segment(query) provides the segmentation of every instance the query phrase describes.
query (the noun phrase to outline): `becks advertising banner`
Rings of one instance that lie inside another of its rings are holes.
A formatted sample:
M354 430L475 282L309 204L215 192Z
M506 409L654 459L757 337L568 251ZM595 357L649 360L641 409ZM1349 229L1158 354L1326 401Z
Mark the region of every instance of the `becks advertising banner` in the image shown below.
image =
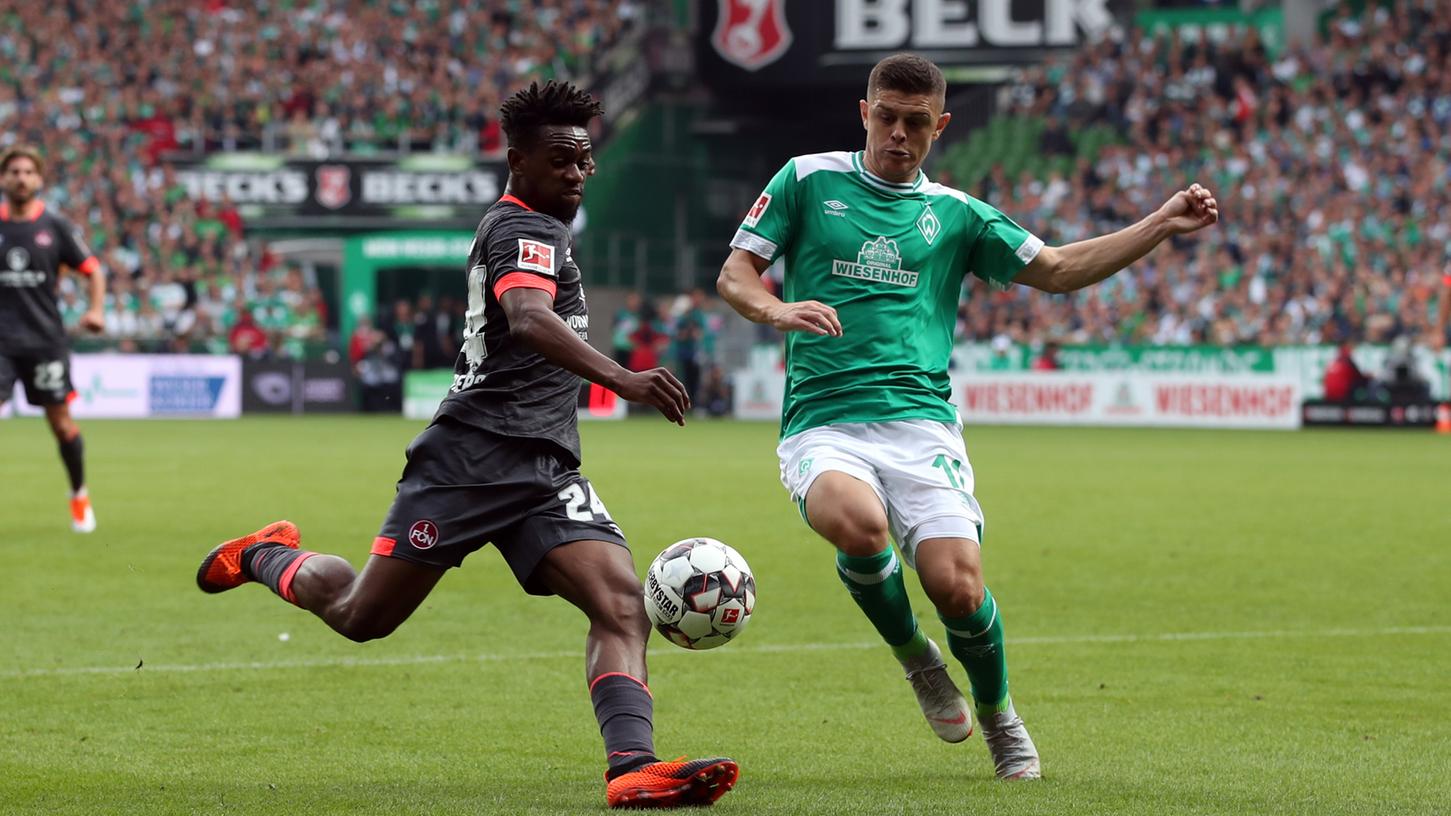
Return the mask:
M423 155L394 160L363 159L331 161L297 160L278 155L237 153L213 155L199 162L178 161L176 178L194 199L222 200L224 195L237 205L251 226L290 228L305 226L397 227L409 224L474 227L485 209L501 196L507 171L501 163L476 161L467 157Z
M867 69L888 54L909 50L933 60L952 76L967 68L1036 64L1052 53L1070 50L1130 18L1133 4L1125 0L800 0L708 0L697 5L697 59L702 77L712 84L779 88L864 83Z

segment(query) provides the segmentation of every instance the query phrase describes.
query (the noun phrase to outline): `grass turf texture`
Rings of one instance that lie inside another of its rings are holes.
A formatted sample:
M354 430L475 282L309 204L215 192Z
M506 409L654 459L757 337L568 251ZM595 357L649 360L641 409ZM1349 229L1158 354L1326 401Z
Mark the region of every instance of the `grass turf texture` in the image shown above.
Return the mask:
M967 439L988 519L985 568L1006 617L1012 689L1045 759L1042 784L997 784L980 736L955 747L933 739L892 659L836 580L830 548L806 530L777 482L770 425L635 421L584 426L586 472L632 541L640 569L667 543L696 533L722 538L748 557L761 588L756 618L738 642L697 655L651 640L660 752L733 755L743 766L742 783L717 806L722 814L1441 813L1451 801L1451 618L1451 520L1446 512L1451 440L1420 433L1267 433L971 428ZM558 600L525 597L491 549L472 556L392 638L358 647L256 586L207 597L192 584L197 561L212 544L286 516L301 525L305 546L364 560L417 425L394 419L343 419L83 423L100 531L87 538L69 533L62 469L45 426L32 419L0 423L4 479L0 659L0 813L344 813L365 814L597 812L603 808L602 753L582 674L583 617ZM941 631L912 576L908 578L920 616L939 643Z

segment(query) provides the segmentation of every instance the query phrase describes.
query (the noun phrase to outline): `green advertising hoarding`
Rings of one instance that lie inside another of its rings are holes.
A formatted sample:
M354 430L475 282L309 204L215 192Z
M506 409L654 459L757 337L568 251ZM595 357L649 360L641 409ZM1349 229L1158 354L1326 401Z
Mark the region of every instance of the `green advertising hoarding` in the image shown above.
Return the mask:
M1136 372L1178 374L1264 374L1287 373L1299 379L1306 395L1315 398L1321 393L1323 373L1338 351L1334 345L1262 347L1074 345L1060 347L1057 352L1057 369L1072 372ZM1017 344L961 343L953 351L954 370L966 372L1010 372L1031 370L1041 351ZM1451 397L1451 351L1435 352L1421 347L1412 351L1412 368L1431 385L1432 393L1439 398ZM1393 350L1387 346L1364 345L1354 348L1354 360L1367 375L1383 374Z
M1185 40L1196 41L1202 37L1215 42L1237 39L1239 31L1248 28L1256 28L1267 52L1272 58L1278 56L1285 44L1284 15L1278 4L1250 12L1245 12L1235 8L1202 8L1160 9L1140 11L1134 17L1136 26L1151 34L1172 30L1177 31Z

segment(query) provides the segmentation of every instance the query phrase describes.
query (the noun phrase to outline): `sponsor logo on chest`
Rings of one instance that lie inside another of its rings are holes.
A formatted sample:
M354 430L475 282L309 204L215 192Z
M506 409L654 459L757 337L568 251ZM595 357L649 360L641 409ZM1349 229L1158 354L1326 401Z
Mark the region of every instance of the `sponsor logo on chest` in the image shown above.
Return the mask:
M4 267L0 269L0 287L17 288L31 288L41 286L46 282L47 277L45 271L30 269L31 257L28 250L21 246L13 246L4 254Z
M901 269L901 256L896 241L880 236L875 239L864 242L855 261L833 260L832 275L911 288L917 287L919 272Z

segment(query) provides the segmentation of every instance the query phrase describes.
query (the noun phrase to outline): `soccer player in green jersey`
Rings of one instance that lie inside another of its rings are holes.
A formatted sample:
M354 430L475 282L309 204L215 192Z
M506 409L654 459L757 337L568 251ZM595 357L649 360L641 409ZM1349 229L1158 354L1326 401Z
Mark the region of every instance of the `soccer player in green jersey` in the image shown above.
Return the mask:
M1112 234L1052 248L987 203L927 179L920 166L952 116L944 111L946 82L937 66L916 55L900 54L883 59L871 72L860 113L867 137L864 151L795 156L771 180L744 218L718 280L720 294L743 316L786 332L786 380L779 454L782 480L810 528L836 546L838 576L901 663L931 728L945 741L961 742L971 735L973 713L948 674L939 648L922 631L906 595L901 567L888 539L894 539L944 623L949 650L967 669L975 710L999 778L1039 778L1039 755L1009 696L1001 615L983 580L980 551L983 523L957 413L949 401L948 363L960 289L968 272L999 288L1019 283L1053 294L1074 291L1108 278L1173 235L1193 232L1217 221L1217 203L1206 188L1191 184L1138 224ZM761 283L760 274L777 259L785 260L784 298L778 300Z

